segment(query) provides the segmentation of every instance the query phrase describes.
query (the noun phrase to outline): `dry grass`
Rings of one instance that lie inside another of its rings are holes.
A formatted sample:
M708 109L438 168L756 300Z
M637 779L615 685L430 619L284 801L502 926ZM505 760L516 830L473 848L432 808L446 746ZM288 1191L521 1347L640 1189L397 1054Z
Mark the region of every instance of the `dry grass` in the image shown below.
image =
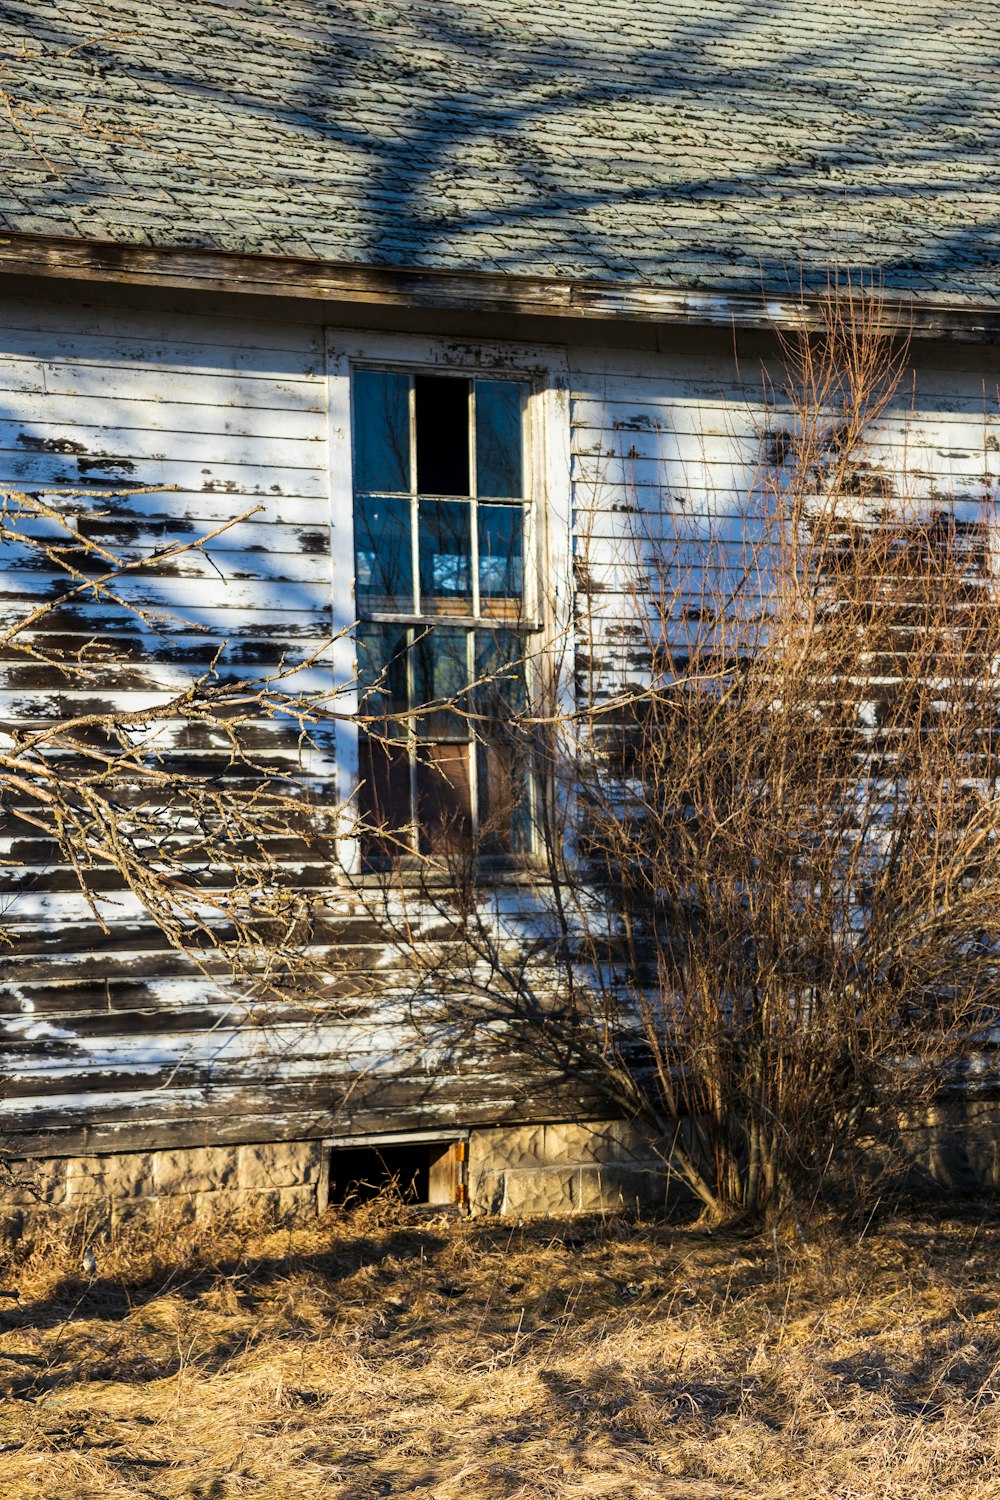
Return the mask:
M358 1500L387 1495L486 1497L765 1497L769 1500L917 1500L921 1497L996 1497L1000 1456L1000 1212L991 1207L972 1214L890 1219L860 1236L819 1227L808 1240L704 1234L691 1227L574 1221L463 1223L371 1208L295 1231L245 1223L123 1233L113 1246L98 1242L99 1268L92 1282L76 1271L82 1242L36 1242L0 1273L22 1300L0 1304L0 1493L4 1500L149 1497Z

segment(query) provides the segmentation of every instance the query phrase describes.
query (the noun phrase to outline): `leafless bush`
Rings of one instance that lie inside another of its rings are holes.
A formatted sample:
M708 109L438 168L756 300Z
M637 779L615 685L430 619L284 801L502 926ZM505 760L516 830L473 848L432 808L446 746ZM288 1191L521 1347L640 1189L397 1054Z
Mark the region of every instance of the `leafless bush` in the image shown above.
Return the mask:
M947 504L922 502L872 461L869 438L895 394L909 352L881 326L877 297L833 294L818 328L782 339L783 380L772 390L756 475L739 518L690 519L674 507L636 509L617 567L625 582L628 658L614 667L599 592L603 557L582 539L577 708L563 713L548 678L524 712L478 718L480 734L503 738L535 776L534 855L491 875L461 839L438 857L436 882L424 870L382 889L383 912L420 973L421 1014L536 1060L547 1082L633 1120L711 1215L770 1212L816 1191L861 1135L884 1135L903 1110L920 1108L979 1035L996 1000L1000 895L998 688L1000 609L988 503L971 521ZM437 943L422 941L416 914L433 911L441 924Z

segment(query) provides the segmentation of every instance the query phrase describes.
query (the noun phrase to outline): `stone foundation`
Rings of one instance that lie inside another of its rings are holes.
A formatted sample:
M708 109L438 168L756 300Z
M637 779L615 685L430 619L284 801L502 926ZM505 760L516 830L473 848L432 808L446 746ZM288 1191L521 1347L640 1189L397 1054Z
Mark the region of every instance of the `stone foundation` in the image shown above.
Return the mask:
M906 1164L907 1185L918 1191L937 1190L944 1194L966 1195L1000 1190L1000 1100L956 1100L933 1106L923 1118L898 1122L898 1143L901 1157Z
M124 1221L157 1205L191 1216L260 1206L285 1217L307 1217L327 1206L328 1152L322 1140L301 1142L216 1146L32 1161L19 1168L24 1184L6 1195L12 1229L39 1212L87 1212ZM457 1199L466 1201L470 1214L511 1216L654 1212L680 1191L630 1126L621 1122L583 1122L479 1128L456 1133L456 1140L467 1139L464 1160L456 1170ZM915 1189L963 1193L1000 1190L1000 1101L954 1103L934 1110L918 1121L900 1122L890 1167ZM386 1137L385 1143L406 1141L404 1136Z
M285 1215L317 1212L325 1152L321 1141L207 1147L31 1161L18 1166L22 1185L6 1199L23 1217L44 1210L92 1211L126 1219L157 1204L209 1215L216 1209L262 1206Z
M284 1216L309 1217L327 1205L328 1149L318 1141L220 1146L34 1160L18 1166L23 1185L6 1195L13 1227L40 1213L85 1212L123 1222L157 1207L197 1216L235 1209L261 1207ZM475 1129L468 1133L457 1197L466 1200L471 1214L531 1215L588 1212L633 1212L663 1204L664 1177L642 1153L634 1130L620 1123L597 1122Z
M634 1129L624 1122L590 1122L507 1127L471 1131L468 1154L468 1198L472 1214L551 1215L584 1212L633 1212L663 1205L666 1181L662 1165L650 1156Z

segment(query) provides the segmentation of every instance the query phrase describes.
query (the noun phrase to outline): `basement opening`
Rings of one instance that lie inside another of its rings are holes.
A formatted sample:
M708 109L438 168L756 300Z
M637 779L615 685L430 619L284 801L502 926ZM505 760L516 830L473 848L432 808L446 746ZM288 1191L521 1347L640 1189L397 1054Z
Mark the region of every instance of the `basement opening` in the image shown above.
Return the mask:
M465 1203L465 1141L396 1141L356 1145L331 1146L328 1197L331 1206L349 1208L385 1195L394 1197L411 1206L441 1206Z

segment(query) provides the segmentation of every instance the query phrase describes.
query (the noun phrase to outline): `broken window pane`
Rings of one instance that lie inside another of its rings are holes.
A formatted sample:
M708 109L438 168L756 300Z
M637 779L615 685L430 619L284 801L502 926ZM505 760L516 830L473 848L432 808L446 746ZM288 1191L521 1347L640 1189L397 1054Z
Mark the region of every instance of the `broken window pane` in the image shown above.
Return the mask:
M417 489L420 494L447 496L468 496L470 492L470 463L469 380L454 377L418 376L414 380L415 396L417 467Z
M360 608L412 612L414 607L411 535L411 504L408 498L391 499L360 496L355 506L356 596Z
M420 586L423 611L427 613L471 613L471 545L470 508L468 504L443 501L420 500L418 525Z
M477 495L489 498L519 498L524 495L522 447L523 414L527 391L525 382L493 381L476 381L476 445Z
M523 588L523 512L521 507L488 505L478 505L479 585L481 598L485 601L491 599L521 600Z
M362 371L354 373L354 452L356 489L366 491L410 492L410 465L409 376L389 371Z

